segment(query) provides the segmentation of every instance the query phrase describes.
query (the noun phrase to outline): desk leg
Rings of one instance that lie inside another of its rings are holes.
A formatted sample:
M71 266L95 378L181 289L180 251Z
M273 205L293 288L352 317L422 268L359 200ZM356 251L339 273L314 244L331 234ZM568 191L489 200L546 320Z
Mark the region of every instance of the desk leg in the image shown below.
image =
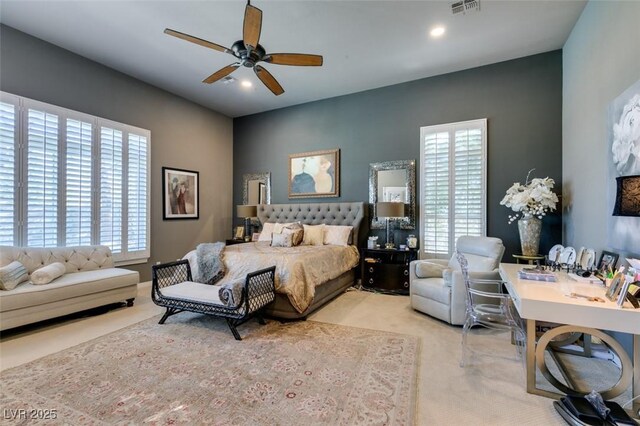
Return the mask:
M536 342L536 321L528 318L526 321L526 384L527 392L535 394L537 390L536 385L536 364L535 360Z
M640 397L640 335L634 335L633 340L634 344L633 351L633 365L634 371L633 378L632 397ZM634 415L638 415L640 408L640 398L634 401L632 405L633 409Z

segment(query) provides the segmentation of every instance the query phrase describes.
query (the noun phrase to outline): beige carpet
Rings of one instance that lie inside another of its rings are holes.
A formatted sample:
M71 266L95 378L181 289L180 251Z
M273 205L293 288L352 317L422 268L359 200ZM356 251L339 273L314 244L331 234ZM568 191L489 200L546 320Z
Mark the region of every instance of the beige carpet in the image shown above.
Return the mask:
M3 372L0 376L2 387L0 400L3 410L55 408L58 422L75 425L109 423L280 425L285 424L363 424L410 425L414 419L420 338L405 335L308 321L282 324L271 320L265 327L252 322L241 327L242 342L235 341L222 320L185 313L173 317L164 325L158 325L156 317L97 339Z

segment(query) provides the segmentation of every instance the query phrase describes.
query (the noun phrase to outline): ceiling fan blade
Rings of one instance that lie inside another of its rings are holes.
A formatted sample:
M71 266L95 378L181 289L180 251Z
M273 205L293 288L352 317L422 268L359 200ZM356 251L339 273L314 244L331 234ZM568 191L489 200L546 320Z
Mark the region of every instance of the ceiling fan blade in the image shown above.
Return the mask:
M205 47L225 53L233 54L231 50L225 47L212 42L177 31L167 28L164 31L164 33Z
M272 64L284 65L301 66L323 66L323 57L320 55L305 54L291 53L276 53L274 54L269 54L265 61Z
M254 71L258 77L268 89L272 91L274 95L278 96L285 92L284 90L274 77L265 69L259 65L254 66Z
M262 10L248 4L246 5L243 27L243 40L246 48L253 51L258 45L260 37L262 21Z
M203 83L211 84L221 79L230 74L237 69L241 65L238 63L234 63L223 68L217 71L205 79L204 78Z

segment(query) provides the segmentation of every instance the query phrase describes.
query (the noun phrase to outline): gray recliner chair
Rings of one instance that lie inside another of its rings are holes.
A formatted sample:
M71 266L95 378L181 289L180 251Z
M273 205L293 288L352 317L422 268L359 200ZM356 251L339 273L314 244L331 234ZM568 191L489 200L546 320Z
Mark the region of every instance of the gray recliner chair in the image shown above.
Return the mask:
M466 291L462 274L454 253L450 260L437 259L425 260L417 260L410 263L410 300L412 308L454 325L461 325L465 322L466 296ZM505 250L500 238L463 236L456 241L456 248L468 259L470 276L475 279L500 279L498 268Z

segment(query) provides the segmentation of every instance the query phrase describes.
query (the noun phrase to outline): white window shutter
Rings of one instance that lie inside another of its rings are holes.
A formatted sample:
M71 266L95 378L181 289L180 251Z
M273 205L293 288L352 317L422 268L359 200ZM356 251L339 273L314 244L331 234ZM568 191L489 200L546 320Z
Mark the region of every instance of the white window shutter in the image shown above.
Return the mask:
M421 128L421 159L422 163L421 178L421 255L432 258L445 258L451 256L455 248L455 243L460 236L486 236L486 119Z
M130 133L128 133L128 222L127 226L128 236L127 241L129 253L140 251L144 252L148 252L147 239L148 232L147 185L147 159L148 146L146 137Z
M16 201L15 196L15 166L17 150L16 140L17 128L17 105L0 101L0 245L14 245L14 238L15 208Z
M66 215L66 246L85 245L91 245L92 239L92 124L87 122L67 118L66 125Z
M27 245L38 247L53 247L58 246L58 136L59 124L57 115L29 108L27 119L27 239Z
M123 182L122 178L123 168L122 158L123 150L123 135L121 131L106 127L101 127L100 144L100 214L99 218L100 224L99 239L100 244L108 246L114 254L122 253L122 219L123 207L122 190Z

